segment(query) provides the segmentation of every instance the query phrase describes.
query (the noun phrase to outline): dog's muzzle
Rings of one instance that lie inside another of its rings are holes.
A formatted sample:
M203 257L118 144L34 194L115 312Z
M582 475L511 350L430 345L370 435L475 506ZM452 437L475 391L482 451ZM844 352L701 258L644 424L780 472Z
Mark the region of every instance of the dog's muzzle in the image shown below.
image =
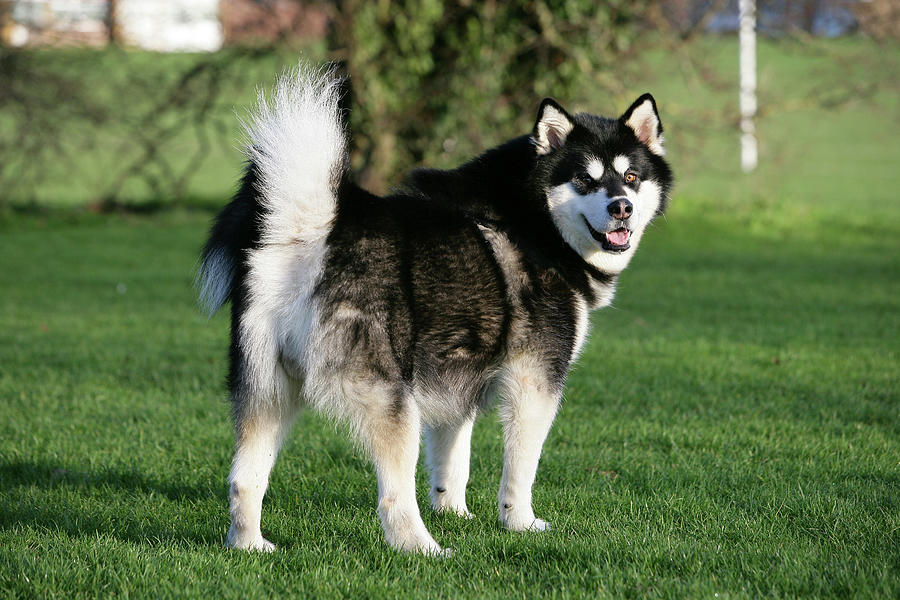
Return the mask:
M630 243L631 231L625 227L620 227L606 233L602 233L593 228L585 216L581 215L592 237L599 242L604 250L617 253L630 249Z

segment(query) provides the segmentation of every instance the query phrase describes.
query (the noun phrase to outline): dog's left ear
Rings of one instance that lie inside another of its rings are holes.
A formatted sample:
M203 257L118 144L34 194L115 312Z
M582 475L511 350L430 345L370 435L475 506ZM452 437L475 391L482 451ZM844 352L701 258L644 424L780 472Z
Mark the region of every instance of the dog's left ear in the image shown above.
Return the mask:
M544 155L563 146L568 136L574 127L574 122L569 114L552 98L545 98L540 105L538 116L532 135L532 141L536 148L537 154Z
M638 140L648 146L651 152L660 156L665 156L663 130L654 98L649 93L645 93L636 100L625 112L620 118L620 121L633 130Z

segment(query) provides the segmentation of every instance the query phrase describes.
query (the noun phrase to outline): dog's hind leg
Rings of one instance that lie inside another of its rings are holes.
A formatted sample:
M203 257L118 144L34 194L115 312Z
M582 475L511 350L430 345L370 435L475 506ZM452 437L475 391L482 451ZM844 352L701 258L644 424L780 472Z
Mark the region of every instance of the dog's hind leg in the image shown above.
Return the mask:
M473 517L466 505L466 487L469 476L471 436L475 417L474 413L460 423L426 427L425 439L426 461L431 471L431 486L430 493L434 509L439 512L453 512L468 519Z
M549 528L544 520L535 517L532 506L532 491L542 447L553 421L559 405L560 394L545 376L540 361L529 358L521 358L507 365L499 412L504 431L504 465L498 498L500 519L508 529L515 531L541 531Z
M369 392L382 398L370 398L362 411L353 417L353 425L374 462L378 483L378 511L387 542L396 549L408 552L420 552L424 554L441 554L445 553L428 532L422 520L416 499L415 474L421 436L421 422L418 408L413 401L399 393L384 395L375 385Z
M275 549L275 545L263 538L260 527L262 503L268 484L270 473L278 453L298 411L298 403L263 402L249 403L235 409L236 450L229 478L231 525L225 542L228 547L269 552Z

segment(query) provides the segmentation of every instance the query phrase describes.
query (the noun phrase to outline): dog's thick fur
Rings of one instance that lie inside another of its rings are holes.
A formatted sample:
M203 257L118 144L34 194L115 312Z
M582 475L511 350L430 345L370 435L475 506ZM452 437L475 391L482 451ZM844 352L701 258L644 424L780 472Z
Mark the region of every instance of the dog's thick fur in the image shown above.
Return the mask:
M543 101L532 134L516 138L451 171L417 170L391 195L379 198L354 184L350 173L345 126L339 106L341 82L333 70L302 67L278 80L272 99L263 98L248 125L248 166L236 196L218 216L204 251L198 280L202 299L211 313L232 300L232 335L229 383L236 429L236 451L230 477L231 522L227 546L272 551L260 530L261 505L275 458L299 408L308 404L348 424L374 462L378 481L378 510L388 544L404 551L443 553L422 522L415 496L415 467L424 430L433 508L470 517L465 498L472 427L476 413L496 396L506 441L499 498L499 519L511 530L544 530L548 524L533 513L531 495L541 449L559 405L567 371L581 349L589 327L589 310L610 304L618 276L630 260L649 222L663 211L673 177L664 159L662 129L653 97L642 95L618 120L567 112L550 98Z

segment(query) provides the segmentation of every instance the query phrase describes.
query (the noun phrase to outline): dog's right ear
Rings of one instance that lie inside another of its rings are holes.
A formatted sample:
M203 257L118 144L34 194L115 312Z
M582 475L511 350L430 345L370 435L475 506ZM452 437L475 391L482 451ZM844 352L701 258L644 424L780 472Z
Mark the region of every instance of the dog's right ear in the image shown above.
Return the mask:
M651 152L660 156L665 156L663 130L655 101L651 94L645 93L636 100L625 112L620 118L620 121L633 130L637 139L648 147Z
M567 137L574 127L574 123L570 115L552 98L545 98L540 105L538 116L532 135L532 142L535 146L537 154L544 155L563 146Z

